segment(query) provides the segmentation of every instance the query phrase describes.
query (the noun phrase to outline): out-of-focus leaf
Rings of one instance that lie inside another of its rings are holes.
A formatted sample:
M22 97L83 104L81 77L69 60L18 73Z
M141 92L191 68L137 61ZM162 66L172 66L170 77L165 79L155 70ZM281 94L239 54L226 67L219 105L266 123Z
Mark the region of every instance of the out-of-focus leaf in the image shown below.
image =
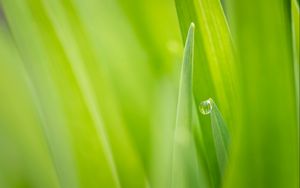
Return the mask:
M300 30L300 9L299 4L297 4L296 0L291 0L292 4L291 6L292 10L292 24L293 40L293 44L294 62L294 66L295 84L296 90L297 104L299 104L299 84L300 84L299 80L300 56ZM298 126L299 124L299 105L297 106L298 114Z
M119 152L114 157L118 172L122 176L121 184L130 187L135 186L140 187L145 185L145 176L138 156L134 151L125 130L120 115L116 110L116 103L111 92L111 87L107 82L105 75L97 65L98 59L94 57L96 55L85 36L82 27L70 2L46 1L32 0L27 2L23 1L7 1L3 2L9 25L21 54L26 68L36 90L35 98L39 99L41 107L46 118L45 130L54 154L56 164L59 168L59 176L63 186L70 187L82 186L87 187L94 186L113 187L118 185L118 177L112 175L112 169L110 158L107 154L108 148L106 144L104 134L108 134L111 145L111 150ZM103 119L107 125L106 133L101 128ZM125 176L130 169L134 176ZM99 105L101 99L101 110L98 109ZM69 154L73 159L68 160ZM66 144L68 148L62 149ZM104 113L105 118L101 119ZM62 138L66 140L60 142Z
M170 181L171 175L170 171L172 163L172 151L174 131L174 126L176 118L176 112L177 94L177 88L175 88L173 83L166 79L167 80L162 80L162 82L157 89L157 93L156 106L157 111L154 117L152 129L153 141L152 148L153 152L152 153L151 174L150 178L151 182L151 187L160 188L165 188L170 186Z
M176 16L176 12L174 8L174 4L173 0L156 0L148 1L145 7L145 2L138 0L133 0L129 1L125 0L118 0L118 1L125 13L133 29L141 42L142 46L151 54L150 59L151 65L154 69L154 71L159 73L163 76L169 72L174 68L174 60L178 59L181 53L180 34L177 19L172 19Z
M1 153L0 158L0 187L60 187L59 179L57 175L60 168L55 165L53 155L48 149L49 145L41 128L43 119L39 116L35 107L28 82L28 76L24 70L20 56L7 27L0 24L0 106L0 149Z
M31 96L35 107L41 121L40 125L44 132L44 137L49 145L50 152L53 159L60 185L65 186L78 187L77 171L75 166L74 155L69 133L65 125L66 121L63 110L59 102L58 95L57 96L58 91L57 87L53 84L53 78L47 66L48 59L39 36L36 32L32 18L27 5L24 1L2 1L3 7L13 39L16 43L16 47L26 69L25 73L26 73Z
M152 92L154 88L154 77L151 70L153 54L149 54L143 49L124 14L117 1L105 0L89 0L85 1L77 0L72 0L71 4L74 8L71 15L73 31L80 31L75 33L77 38L81 38L79 47L81 52L85 54L85 62L89 62L87 69L91 81L96 93L104 120L107 125L107 130L110 134L113 149L119 153L122 150L123 155L115 156L121 160L116 159L120 166L131 169L133 165L141 166L139 162L148 174L151 153L150 144L150 127L153 109ZM121 162L124 158L125 153L131 156L130 157L136 164L132 164ZM138 183L135 178L126 177L123 181ZM136 172L136 177L144 173ZM100 84L99 80L102 80Z
M239 71L241 75L240 79L241 83L242 104L244 113L235 113L235 115L242 117L242 126L238 129L238 137L232 138L233 143L231 157L229 164L230 166L225 183L225 187L273 187L271 188L287 187L296 188L299 184L299 159L298 152L299 148L298 141L297 117L294 75L293 50L291 23L291 1L253 0L240 1L234 0L230 4L232 12L231 21L233 25L240 63Z

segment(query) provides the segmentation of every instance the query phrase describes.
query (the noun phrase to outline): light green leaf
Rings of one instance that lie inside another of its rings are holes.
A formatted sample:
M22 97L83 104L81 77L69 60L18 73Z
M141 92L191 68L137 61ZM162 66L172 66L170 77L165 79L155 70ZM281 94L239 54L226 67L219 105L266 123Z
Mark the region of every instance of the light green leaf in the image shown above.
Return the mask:
M26 70L25 72L28 80L27 84L37 113L41 122L38 124L44 132L44 139L49 144L49 148L59 181L61 186L67 186L78 187L77 171L75 167L74 153L72 149L71 142L67 128L65 125L66 117L61 106L58 101L58 88L53 83L53 75L50 73L46 63L48 60L43 47L42 47L40 35L35 33L36 29L33 24L32 17L29 9L25 1L3 1L3 6L9 27L17 49L23 64Z
M0 66L0 149L1 153L0 158L0 187L60 187L59 177L57 175L57 171L61 168L53 164L53 153L49 152L49 144L44 138L45 135L41 128L42 123L45 119L39 116L36 111L34 101L31 95L31 89L28 85L28 78L22 65L22 60L7 28L0 24L0 57L1 59ZM59 141L65 142L64 139ZM61 144L62 148L65 145Z
M204 115L209 114L211 119L211 125L214 143L215 145L217 158L220 170L220 173L223 175L225 171L228 161L229 149L230 137L228 129L226 124L222 116L222 115L214 101L211 98L207 100L202 102L201 101L199 108L200 108L200 112Z
M198 103L211 97L219 104L221 110L224 114L226 121L232 123L234 118L231 112L235 109L237 101L235 89L237 82L236 67L235 63L233 46L231 41L231 37L227 23L219 0L189 0L185 1L181 0L175 0L183 40L185 38L184 34L190 22L194 22L197 28L195 38L195 56L194 81L194 92L197 104Z
M185 46L182 66L181 73L179 91L177 107L177 113L174 138L173 157L172 174L171 187L198 187L206 183L201 181L201 177L198 164L196 150L193 137L192 128L193 97L192 90L192 79L193 61L194 39L194 25L193 22L190 26Z
M300 30L300 9L299 4L297 4L296 0L291 0L292 16L292 24L293 40L293 44L294 62L294 70L295 80L296 94L297 104L299 104L299 84L300 84L299 79L300 58ZM299 124L299 105L298 105L297 109L298 119L298 126Z
M83 27L71 2L30 0L31 1L4 1L3 5L8 22L27 71L35 91L34 99L38 101L44 114L46 125L42 124L45 128L45 134L50 144L55 160L55 165L59 168L58 173L62 186L71 187L81 186L86 187L92 186L117 187L121 185L126 187L139 186L144 186L147 182L140 159L133 147L118 108L114 93L111 88L111 82L108 81L103 67L99 68L100 63L96 52L89 42L90 38L85 35L87 28ZM126 176L129 168L133 176ZM86 4L91 6L90 1ZM142 69L148 71L147 67ZM124 163L124 158L128 159Z
M237 126L240 116L235 116L234 114L239 112L239 99L236 92L238 82L233 48L230 34L224 14L219 0L175 0L182 35L186 30L189 22L195 22L195 24L198 29L195 33L195 50L194 87L194 94L197 104L208 98L214 98L219 105L220 110L224 116L224 121L228 123L229 127ZM199 116L204 148L206 155L206 161L211 182L214 187L219 187L221 182L221 176L216 154L215 149L212 132L210 125L210 118L202 116Z
M239 71L241 75L240 79L242 84L240 91L242 94L243 113L234 114L242 117L242 125L238 130L238 136L232 139L232 148L231 159L229 163L230 167L225 185L227 188L238 187L270 187L274 188L287 187L296 188L299 184L299 158L298 153L299 147L298 136L296 92L294 74L293 45L291 28L291 1L253 0L240 1L234 0L230 4L232 12L232 23L234 27L240 63Z

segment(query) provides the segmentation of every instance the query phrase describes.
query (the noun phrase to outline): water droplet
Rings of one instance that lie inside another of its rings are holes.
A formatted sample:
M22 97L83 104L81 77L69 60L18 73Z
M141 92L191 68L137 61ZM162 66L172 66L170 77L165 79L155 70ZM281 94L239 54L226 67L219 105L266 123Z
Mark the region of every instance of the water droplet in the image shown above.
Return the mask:
M199 106L200 112L204 115L210 114L212 110L213 100L210 98L206 100L201 102Z

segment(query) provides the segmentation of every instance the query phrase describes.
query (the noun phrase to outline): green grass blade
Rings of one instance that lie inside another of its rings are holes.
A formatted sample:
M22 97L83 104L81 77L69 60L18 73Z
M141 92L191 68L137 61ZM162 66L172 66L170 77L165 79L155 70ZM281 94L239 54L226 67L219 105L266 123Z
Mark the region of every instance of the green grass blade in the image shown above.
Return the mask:
M228 129L226 124L222 116L222 115L214 101L211 98L202 102L200 105L200 110L204 115L209 113L210 115L212 132L215 146L217 158L221 174L224 175L225 170L228 162L229 149L230 137Z
M298 147L299 149L300 147L300 113L299 98L300 92L299 94L300 86L300 59L300 7L299 0L298 1L294 0L292 0L291 4L292 12L292 19L293 47L294 67L294 73L296 96L297 112L298 135ZM298 159L298 178L300 175L300 162ZM299 159L300 157L300 152L298 148L298 157ZM300 186L300 179L298 179L298 186Z
M219 104L220 109L224 114L226 122L232 123L234 117L231 113L234 109L236 101L237 103L236 97L235 88L237 80L233 46L232 45L230 33L221 4L219 0L189 0L185 1L181 0L175 0L179 22L181 30L182 38L185 39L184 33L187 29L190 22L194 22L197 28L195 38L195 56L194 81L194 92L197 104L198 103L211 97Z
M76 38L71 30L72 26L68 25L72 23L68 19L67 13L63 11L63 5L56 1L52 1L45 4L46 10L51 20L54 24L55 30L64 48L67 57L70 62L71 68L75 77L83 97L87 109L91 116L93 123L96 128L101 145L102 143L104 153L110 167L111 172L115 182L115 187L120 188L121 186L120 179L117 171L117 167L115 162L106 128L103 121L102 114L97 103L97 98L90 81L87 72L86 68L84 65L84 59L81 54L79 50L80 50L76 43ZM59 22L65 22L58 27ZM72 6L67 8L72 9Z
M72 1L73 8L71 17L73 27L75 31L80 30L77 34L76 38L82 38L79 47L86 55L86 62L90 62L87 70L91 78L90 79L98 97L104 120L107 125L112 147L114 151L123 154L115 156L117 164L122 169L136 169L136 171L131 171L136 175L128 177L126 171L122 170L125 174L120 174L122 181L129 187L141 185L141 181L137 181L137 176L143 176L150 173L151 155L150 142L151 136L150 131L152 120L153 102L152 95L154 77L151 72L150 65L153 61L147 59L156 55L150 54L139 45L139 39L134 34L126 17L120 9L119 4L115 1L107 0L93 1ZM129 163L123 163L124 155L132 159ZM99 80L103 81L99 85ZM134 164L137 168L132 168ZM146 171L141 173L140 170ZM122 34L118 33L122 30ZM127 47L130 43L130 48Z
M144 1L136 0L129 1L125 0L117 0L121 6L124 12L129 19L131 26L141 42L141 45L152 55L148 58L151 58L151 66L153 66L155 72L163 73L163 74L167 73L173 69L172 64L173 66L174 57L179 58L181 53L180 34L178 26L178 23L176 19L169 19L176 17L176 13L174 10L173 0L167 0L163 1L157 0L148 1L145 7ZM174 28L172 32L170 32L170 28Z
M192 22L188 33L184 51L180 82L179 91L178 101L177 106L177 113L174 138L173 156L171 187L199 187L200 184L199 179L199 170L197 164L197 160L195 146L193 142L192 125L192 111L193 103L192 84L193 80L192 79L194 40L194 25Z
M187 28L190 22L194 22L198 29L195 33L195 52L194 85L194 94L197 104L209 98L213 98L218 104L223 116L229 127L237 126L240 117L233 115L239 112L239 100L236 93L238 79L236 72L236 68L233 48L229 29L219 0L189 0L185 1L181 0L175 0L179 22L181 29L182 37L185 38L183 35ZM210 125L210 118L201 116L199 116L203 137L204 147L206 155L206 161L208 168L208 172L210 176L211 184L215 187L220 186L221 180L221 176L216 154L215 149L212 132Z
M291 24L291 1L253 0L249 0L243 1L235 0L230 4L235 6L231 8L233 16L231 16L235 31L238 52L240 61L241 83L242 101L245 113L235 115L242 115L242 125L238 131L239 139L232 139L233 146L228 177L225 187L270 187L274 188L285 187L297 188L299 179L298 166L299 157L298 154L299 146L298 144L296 99L295 92L293 50Z
M174 87L169 80L163 80L157 89L156 100L157 111L154 117L155 119L152 127L152 131L155 136L153 140L152 156L151 173L151 187L162 188L169 187L170 185L171 174L170 171L172 164L172 152L174 132L174 124L176 116L177 92L177 88Z
M300 5L298 4L297 4L296 0L291 0L292 18L293 36L295 54L299 64L300 43L300 39L299 36L300 30L299 32L300 28L299 29L300 25L299 24L300 20Z
M57 175L60 168L53 163L53 155L47 146L41 126L43 119L36 114L36 110L33 104L30 88L28 87L27 78L22 62L15 45L7 28L0 24L0 56L1 60L0 67L0 146L1 153L0 160L0 187L42 187L46 185L49 187L60 187L59 179ZM64 139L59 141L65 142Z
M62 173L71 181L76 181L83 187L95 185L106 187L112 187L116 181L112 179L111 166L117 166L118 174L122 185L126 187L143 187L148 180L145 174L145 159L133 147L138 145L143 151L143 156L149 156L149 134L147 127L150 116L149 98L151 86L148 66L139 62L144 61L144 52L140 49L134 36L130 31L115 3L111 1L50 1L30 0L28 1L3 1L4 6L10 27L27 69L34 86L38 89L37 97L41 97L42 106L47 116L50 130L56 130L56 126L67 129L69 136L60 130L60 134L49 133L51 140L60 140L55 138L62 135L71 140L71 146L74 151L73 156L75 160L74 166L58 165L63 170L70 170L74 173ZM110 142L111 152L119 155L114 155L115 165L108 165L107 148L102 148L103 131L101 123L105 126L107 136ZM57 113L65 120L62 124L54 123L50 120L58 120ZM55 102L46 97L51 93L55 93ZM54 154L64 156L64 152L59 152L55 150ZM115 34L121 29L124 35ZM76 179L70 176L77 173ZM133 176L127 176L129 170ZM109 17L112 19L100 19L104 17ZM131 48L127 47L130 42ZM129 128L131 134L127 133Z
M300 84L299 79L300 58L300 30L300 9L299 4L297 4L296 0L291 0L292 15L292 24L293 40L293 44L294 62L294 66L295 84L296 90L297 104L299 104L299 84ZM299 123L299 105L298 106L298 125Z
M35 85L34 89L30 88L31 96L34 100L36 110L40 117L41 125L44 132L45 139L50 144L50 152L53 156L54 165L58 170L58 176L61 185L78 187L77 172L73 152L69 135L66 127L65 126L66 121L63 110L60 104L57 103L57 88L53 84L53 78L44 63L48 61L45 58L45 52L41 46L40 36L35 34L31 39L35 30L32 26L31 16L28 12L28 6L22 1L3 1L3 7L13 39L16 43L16 47L26 68L26 72L32 79L30 79ZM27 64L24 62L35 62L32 64ZM35 97L39 94L39 98ZM46 93L43 91L49 91ZM40 111L44 111L41 114Z
M100 49L95 49L94 37L99 40L99 34L95 36L95 30L86 25L90 20L87 16L86 6L90 6L89 2L80 2L66 1L64 4L59 1L52 1L50 2L45 2L44 6L48 13L60 40L63 46L73 68L74 74L77 78L79 75L79 83L89 111L93 118L99 134L99 138L105 152L105 155L109 162L111 171L115 180L116 186L142 186L148 182L147 178L139 160L141 160L132 146L131 140L124 125L123 118L118 105L119 99L115 97L118 93L112 89L111 83L116 77L111 75L107 78L107 73L103 69L108 68L104 66L114 66L120 54L114 56L115 59L110 63L103 63L102 57L98 53L108 49L109 45L100 40ZM124 58L117 68L123 71L129 70L124 65L129 61ZM127 83L133 80L129 75L123 82L127 81L124 86L130 85L133 83ZM131 170L135 177L131 176L127 177L124 169ZM124 155L131 159L127 163L123 163ZM107 33L106 29L100 27L99 32ZM97 8L101 7L101 3L93 5ZM119 72L118 76L121 77L124 73ZM107 61L112 61L110 56ZM59 25L66 25L63 28ZM107 54L100 54L106 57ZM139 67L143 70L148 69ZM136 92L137 97L140 94ZM82 15L80 18L77 14ZM113 75L117 74L113 71ZM118 40L112 37L113 40ZM122 45L118 45L120 48ZM87 65L85 62L89 62Z

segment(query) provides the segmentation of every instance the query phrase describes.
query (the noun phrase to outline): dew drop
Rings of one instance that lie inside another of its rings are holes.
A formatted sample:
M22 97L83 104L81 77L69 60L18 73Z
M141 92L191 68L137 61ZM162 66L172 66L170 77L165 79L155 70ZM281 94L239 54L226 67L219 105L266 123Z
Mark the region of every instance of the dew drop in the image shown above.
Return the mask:
M212 108L213 102L211 98L210 98L206 100L201 102L199 106L200 112L204 115L210 114L212 110Z

